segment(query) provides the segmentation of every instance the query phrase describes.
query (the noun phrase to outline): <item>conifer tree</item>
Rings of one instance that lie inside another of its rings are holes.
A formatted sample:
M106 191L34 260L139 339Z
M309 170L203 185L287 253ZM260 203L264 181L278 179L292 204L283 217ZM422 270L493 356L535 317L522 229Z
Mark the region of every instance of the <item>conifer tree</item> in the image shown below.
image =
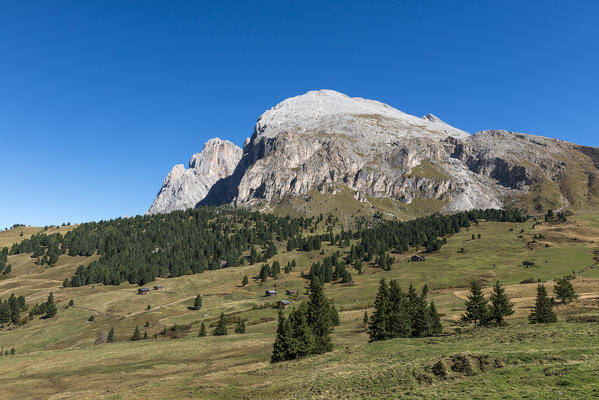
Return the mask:
M252 245L249 258L250 263L253 264L259 261L259 258L256 250Z
M429 316L429 311L427 306L426 301L422 296L415 296L413 305L411 303L411 308L413 312L411 319L412 337L424 337L430 335L429 329L430 325Z
M404 337L411 337L411 320L409 314L408 300L403 293L401 288L396 280L391 280L389 284L389 302L387 326L388 327L387 338Z
M52 302L48 302L46 306L46 313L45 317L47 318L51 318L55 316L57 314L57 310L56 306L53 301Z
M202 306L202 300L200 295L198 294L195 299L194 302L193 309L196 310L200 310Z
M244 286L244 287L248 285L249 281L247 275L245 275L242 280L242 286Z
M563 303L567 303L572 301L577 298L577 296L571 283L567 278L557 279L555 286L554 284L554 289L555 297Z
M276 278L279 274L280 276L280 264L278 261L274 261L272 265L271 271L271 275Z
M320 354L331 351L333 347L330 335L332 331L329 302L325 296L322 287L313 281L310 285L310 292L307 305L307 322L311 329L314 337L314 354Z
M389 288L385 279L380 279L379 286L374 303L374 312L370 318L369 333L370 341L384 340L388 338L389 335L388 330L388 321L390 312L389 293Z
M148 339L148 337L147 330L144 330L144 331L143 339L145 339L143 340Z
M429 317L428 322L429 320L429 335L435 335L440 334L443 330L442 324L440 318L435 306L434 301L431 301L428 309Z
M115 328L111 327L108 334L107 338L107 342L110 343L114 342L114 336L115 334L114 329Z
M537 288L537 294L536 299L535 306L528 318L531 323L551 323L557 321L557 317L553 310L553 306L550 299L548 298L546 289L544 285L539 284Z
M369 324L369 319L367 311L365 309L363 317L363 321L362 322L364 327L367 328Z
M338 326L340 325L340 321L339 317L338 312L335 306L331 304L330 307L331 318L331 322L333 326Z
M134 332L130 340L133 341L137 341L141 339L141 337L139 329L137 325L136 326Z
M240 318L237 324L235 329L235 333L240 334L246 333L245 332L245 324L243 320L243 319Z
M290 353L291 345L291 331L289 323L287 319L284 315L282 310L279 310L278 317L278 324L276 337L273 346L273 351L271 357L271 363L273 363L287 360Z
M497 280L496 280L493 286L493 290L490 296L490 300L489 315L490 319L494 321L498 325L504 324L504 317L514 314L513 304L505 292L505 289L501 283Z
M271 270L269 264L263 264L260 271L259 276L261 280L263 282L267 280L267 279L271 274Z
M293 310L290 314L288 321L290 329L290 338L287 359L294 359L301 358L310 354L319 354L318 350L315 346L315 338L312 330L307 321L307 303L302 303L298 308Z
M198 333L198 337L205 337L206 335L206 329L205 322L202 322L200 328L199 332Z
M474 322L474 329L477 329L479 325L484 325L488 320L488 310L487 301L484 297L479 282L473 281L470 287L470 293L465 304L466 308L465 313L461 317L462 321L467 322Z
M214 336L220 336L227 335L228 333L225 316L224 313L221 313L217 325L214 330L212 334Z

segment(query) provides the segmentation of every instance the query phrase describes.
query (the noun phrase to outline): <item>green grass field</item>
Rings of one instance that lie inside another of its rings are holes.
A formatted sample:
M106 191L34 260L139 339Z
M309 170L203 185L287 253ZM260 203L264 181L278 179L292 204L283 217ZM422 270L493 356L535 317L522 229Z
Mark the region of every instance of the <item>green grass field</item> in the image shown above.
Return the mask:
M0 357L0 398L106 399L187 398L291 399L436 398L460 399L467 398L597 398L599 363L599 322L567 322L575 315L599 316L599 274L595 251L599 250L599 214L591 212L576 214L563 224L504 223L483 222L449 238L439 253L427 255L425 262L408 262L410 254L397 255L391 272L368 266L362 276L352 270L354 281L352 285L326 284L325 295L340 308L341 327L335 328L333 353L272 365L268 364L276 327L276 309L270 307L290 288L298 290L300 295L291 299L293 304L303 300L306 282L300 275L302 270L308 272L312 263L337 250L349 250L325 245L324 252L287 252L281 247L275 259L283 265L293 258L298 263L294 272L262 283L255 280L262 263L154 281L165 289L140 296L135 285L106 286L99 284L76 288L60 288L64 277L70 277L78 265L96 258L61 256L56 267L37 266L29 255L8 256L14 270L0 281L0 298L13 294L26 296L28 305L43 302L52 290L58 304L58 316L45 320L38 317L19 326L0 328L0 349L16 348L17 355ZM426 282L442 316L446 334L435 338L393 340L369 344L361 318L373 300L380 278L398 279L405 288L412 282L419 288ZM475 279L487 284L499 278L516 304L516 311L507 328L472 329L458 322L469 282ZM573 283L580 298L570 305L556 307L560 323L546 326L528 325L526 318L534 301L536 283L519 283L525 280L542 280L552 293L552 280L575 272ZM222 311L246 319L247 334L231 334L226 337L196 337L202 321L213 323ZM0 233L0 246L8 246L40 230L24 227ZM155 334L174 324L190 325L183 337L175 339ZM96 344L96 337L114 327L117 343ZM136 325L151 338L138 342L128 341ZM433 373L431 367L441 360L448 374L442 378ZM189 310L197 293L203 296L203 308L198 311ZM277 287L280 294L277 298L264 297L265 290ZM250 285L241 287L243 275L250 277ZM522 261L535 261L535 267L525 268ZM471 368L451 368L460 361ZM533 235L544 237L533 242ZM75 306L67 307L72 298Z

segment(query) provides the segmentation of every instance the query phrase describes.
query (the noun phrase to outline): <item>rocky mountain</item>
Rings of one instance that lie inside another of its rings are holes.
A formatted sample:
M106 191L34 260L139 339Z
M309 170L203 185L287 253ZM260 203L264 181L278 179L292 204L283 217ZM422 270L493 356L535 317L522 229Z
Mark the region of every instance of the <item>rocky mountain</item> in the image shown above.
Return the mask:
M233 204L238 206L275 209L284 205L302 213L308 212L308 204L318 196L328 196L331 200L321 200L315 211L337 203L334 199L361 204L351 209L378 210L400 216L426 203L425 211L452 211L494 207L498 208L516 205L531 209L561 208L590 203L599 193L598 150L544 137L497 130L482 131L472 135L449 125L430 114L420 118L409 115L377 101L350 97L332 90L319 90L285 100L260 116L251 139L246 140L241 158L235 168L214 183L199 204ZM168 176L163 186L161 202L170 204L169 195L179 191L181 178L174 179L177 183L171 184ZM194 206L191 200L175 202L179 206ZM195 186L195 180L184 178L185 187ZM179 171L170 173L178 176L185 171L180 165Z
M201 152L193 155L190 159L188 169L182 164L175 165L165 179L160 190L148 212L150 214L163 213L195 207L198 202L204 198L215 182L232 174L242 155L242 149L228 141L215 138L205 143Z

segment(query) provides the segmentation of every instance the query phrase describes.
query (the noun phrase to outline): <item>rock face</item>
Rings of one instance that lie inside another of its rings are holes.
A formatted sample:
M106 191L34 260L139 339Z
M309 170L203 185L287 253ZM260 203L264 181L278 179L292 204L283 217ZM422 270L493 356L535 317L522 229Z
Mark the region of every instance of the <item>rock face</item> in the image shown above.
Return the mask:
M455 211L476 208L501 208L518 202L541 208L561 208L584 203L599 193L599 172L595 164L599 158L597 149L580 146L543 137L503 131L484 131L472 135L445 123L430 113L421 118L406 114L380 102L347 96L331 90L319 90L285 100L260 116L251 139L244 144L243 155L237 166L212 185L200 204L232 204L245 207L260 207L276 204L290 197L306 197L315 190L327 195L346 190L353 191L355 200L364 201L374 198L391 198L408 205L416 198L437 199L442 211ZM186 177L195 169L186 170L179 166L174 168L163 186L165 200L176 192L175 188L196 185L195 181ZM205 195L203 191L191 201L176 202L183 207L193 206L193 201ZM173 180L181 183L169 184L171 176Z
M201 152L193 155L189 162L189 170L180 164L174 166L164 181L162 187L148 212L150 214L163 213L195 207L198 202L204 198L215 182L232 174L242 155L242 149L228 141L215 138L205 143Z

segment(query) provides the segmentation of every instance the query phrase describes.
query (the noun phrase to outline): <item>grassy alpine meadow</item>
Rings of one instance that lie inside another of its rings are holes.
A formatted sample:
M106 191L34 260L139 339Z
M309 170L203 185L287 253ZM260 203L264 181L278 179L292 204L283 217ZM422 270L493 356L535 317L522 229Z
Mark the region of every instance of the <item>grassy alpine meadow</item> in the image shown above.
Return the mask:
M312 264L337 251L346 256L350 248L322 242L322 251L287 251L284 243L277 243L278 253L266 263L280 262L282 272L278 279L259 280L262 262L172 278L159 278L146 284L150 294L137 295L139 286L124 282L117 286L99 284L62 288L63 279L71 277L79 265L99 259L97 255L89 257L61 255L55 266L39 265L30 254L8 255L12 270L0 279L0 298L4 300L12 294L25 297L28 308L45 301L52 291L57 308L57 316L46 319L23 312L20 323L3 326L0 330L0 398L101 399L193 398L208 399L389 399L470 398L591 399L599 397L599 214L589 210L571 215L564 223L506 222L480 222L449 237L439 251L425 255L425 262L411 261L411 256L424 250L415 248L403 254L391 254L395 259L389 272L365 262L362 275L348 265L353 282L326 284L324 293L339 311L340 325L333 329L334 351L297 360L270 364L270 357L277 327L277 300L287 299L292 302L285 315L307 298L308 281L301 275L309 273ZM435 302L444 326L442 335L425 338L402 338L370 343L363 321L364 311L370 315L380 279L397 279L405 291L411 282L419 292L425 283L429 288L428 299ZM514 304L514 314L507 318L507 326L476 329L460 321L471 280L481 282L486 298L495 279L501 280ZM554 281L568 275L578 296L572 303L554 306L559 322L550 324L529 324L527 318L535 302L537 283L542 282L552 297ZM12 245L42 230L38 228L18 227L0 233L0 247ZM227 316L228 335L217 337L211 335L221 312ZM246 333L233 333L238 319L245 320ZM295 259L296 267L288 274L283 273L284 266ZM136 327L146 339L130 341ZM201 295L201 309L193 310L195 296ZM114 343L105 343L111 327L114 331ZM49 229L50 233L74 229L67 226ZM266 290L277 289L277 297L266 297ZM197 337L203 322L208 336ZM292 288L297 295L285 295ZM241 284L245 275L249 284ZM4 354L14 348L16 354Z

